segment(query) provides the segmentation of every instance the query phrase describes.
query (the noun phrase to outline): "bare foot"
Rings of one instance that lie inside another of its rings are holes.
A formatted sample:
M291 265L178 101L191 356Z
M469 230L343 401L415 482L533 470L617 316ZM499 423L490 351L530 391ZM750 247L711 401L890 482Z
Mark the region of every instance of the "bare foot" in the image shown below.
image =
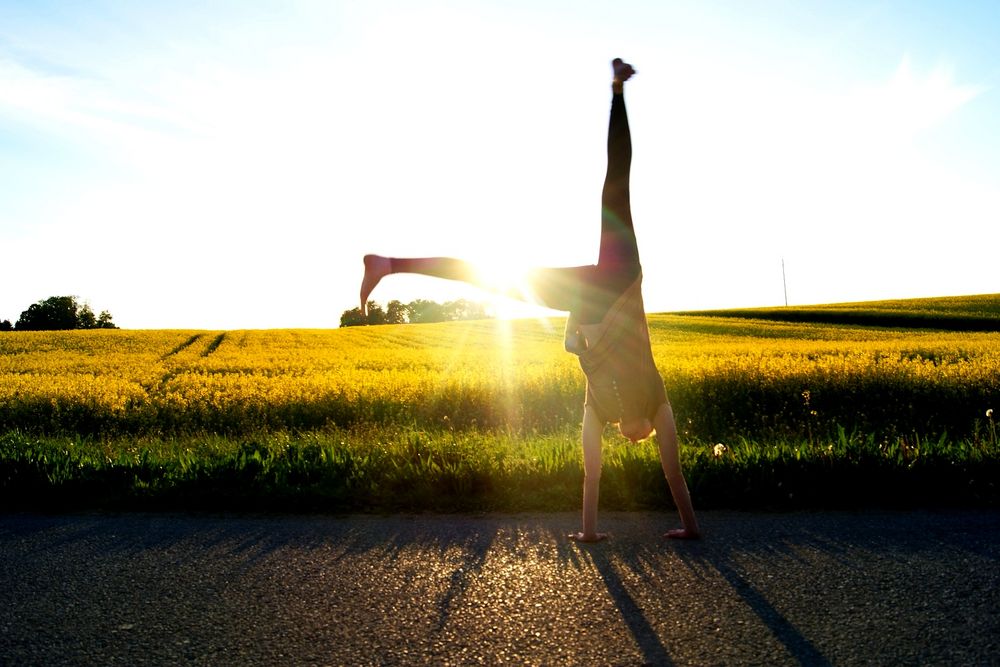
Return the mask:
M609 538L608 533L601 533L601 532L588 535L582 532L579 532L568 535L568 538L574 541L582 543L594 543L603 541Z
M631 64L625 63L619 58L615 58L612 62L614 77L614 81L617 83L623 83L632 77L635 73L635 71Z
M364 257L365 272L360 291L360 297L361 311L363 315L367 315L367 305L368 297L384 276L389 275L391 268L391 263L389 258L371 254Z
M700 533L683 528L670 530L663 536L670 539L698 539L701 537Z

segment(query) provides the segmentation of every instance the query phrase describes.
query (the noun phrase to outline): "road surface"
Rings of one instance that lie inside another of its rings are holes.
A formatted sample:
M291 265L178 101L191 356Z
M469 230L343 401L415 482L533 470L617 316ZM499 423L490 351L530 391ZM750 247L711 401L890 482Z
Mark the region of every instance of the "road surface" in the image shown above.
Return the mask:
M0 665L258 665L395 664L778 665L1000 665L1000 512L985 511L775 514L704 512L705 540L675 543L659 537L675 517L657 513L609 513L600 518L613 539L597 545L576 545L563 536L578 526L571 514L379 517L176 515L144 514L0 515Z

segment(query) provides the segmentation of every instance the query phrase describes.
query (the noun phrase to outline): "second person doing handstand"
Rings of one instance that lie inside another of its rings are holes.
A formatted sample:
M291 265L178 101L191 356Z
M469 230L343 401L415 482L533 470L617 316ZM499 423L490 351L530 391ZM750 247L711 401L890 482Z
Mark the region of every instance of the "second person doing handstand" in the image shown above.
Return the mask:
M648 437L655 431L663 470L684 527L666 532L669 538L696 538L700 534L687 486L680 467L676 428L671 406L653 359L641 291L642 274L630 206L629 183L632 152L630 131L623 93L624 83L634 75L633 67L617 58L613 62L612 101L607 144L608 164L602 195L602 217L599 257L596 265L531 270L526 281L533 293L529 295L511 291L504 293L526 300L534 300L549 308L568 312L565 348L577 355L587 380L582 436L585 474L584 481L582 531L571 536L580 541L598 541L607 536L596 531L603 427L608 423L617 424L622 434L634 442ZM409 273L460 281L492 289L472 263L448 257L401 258L367 254L364 259L365 272L359 297L364 311L369 295L382 279L390 274Z

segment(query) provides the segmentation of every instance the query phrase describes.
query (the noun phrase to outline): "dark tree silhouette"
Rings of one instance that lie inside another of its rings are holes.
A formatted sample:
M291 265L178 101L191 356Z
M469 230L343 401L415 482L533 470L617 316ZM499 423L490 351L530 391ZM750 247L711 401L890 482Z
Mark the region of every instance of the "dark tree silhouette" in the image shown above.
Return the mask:
M340 327L355 326L368 324L377 325L375 324L398 323L389 319L390 313L383 309L381 305L374 301L367 302L367 317L361 312L360 308L354 308L343 312L340 321ZM397 301L389 303L390 311L402 308L402 304ZM393 303L399 305L393 307Z
M340 327L356 326L368 324L388 324L425 323L462 320L484 319L490 317L483 304L462 299L447 302L443 304L428 300L418 299L404 305L397 300L390 301L384 310L375 300L367 303L368 317L364 316L359 308L353 308L342 313L340 320Z
M360 308L357 307L343 312L340 319L340 327L358 326L367 324L367 320L362 313Z
M54 296L31 305L27 310L23 311L15 326L16 330L59 330L109 328L116 328L108 311L103 311L97 318L88 304L80 304L75 296Z
M385 313L385 323L390 324L402 324L408 322L408 311L406 306L397 300L392 300L387 305Z
M2 320L0 323L0 332L5 331L13 331L13 326L9 320Z
M112 316L109 311L103 309L97 317L96 328L111 329L118 328L112 321Z
M96 317L88 304L84 304L79 309L77 313L77 328L86 329L92 329L96 327Z
M407 304L408 318L411 323L425 323L445 321L447 319L444 312L444 306L439 303L422 299L418 299Z
M472 302L465 299L459 299L454 301L446 302L443 307L445 318L447 320L466 320L485 319L487 316L483 303Z
M367 306L367 323L373 325L385 324L385 312L381 306L374 301L368 301Z

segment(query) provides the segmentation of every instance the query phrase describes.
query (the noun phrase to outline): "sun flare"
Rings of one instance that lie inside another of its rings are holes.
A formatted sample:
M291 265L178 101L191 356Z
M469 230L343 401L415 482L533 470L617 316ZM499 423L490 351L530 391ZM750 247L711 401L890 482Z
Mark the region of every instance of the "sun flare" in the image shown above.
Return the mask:
M476 266L478 283L487 290L486 298L497 318L506 320L538 314L539 306L528 281L528 270L508 262L501 263L493 261L477 261Z

